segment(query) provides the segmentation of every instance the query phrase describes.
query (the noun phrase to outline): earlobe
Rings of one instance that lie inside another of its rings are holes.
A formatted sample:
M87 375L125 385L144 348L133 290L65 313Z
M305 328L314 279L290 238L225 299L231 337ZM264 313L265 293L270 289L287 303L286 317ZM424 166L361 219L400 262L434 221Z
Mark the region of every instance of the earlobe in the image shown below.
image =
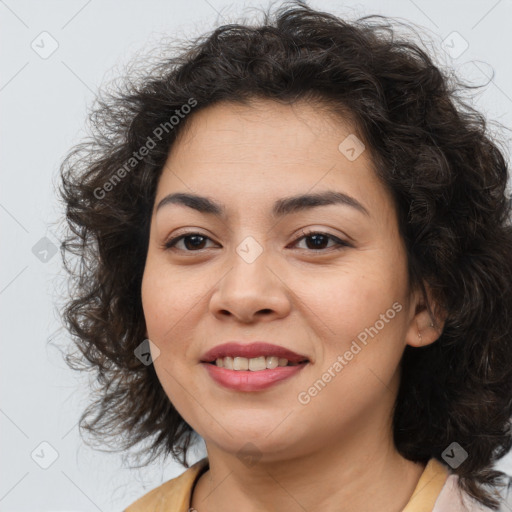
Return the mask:
M415 308L415 314L409 325L405 340L408 345L416 347L426 346L436 341L440 336L444 327L445 315L441 314L436 306L432 301L431 296L428 289L425 289L429 303L434 307L428 308L422 294L416 295L417 301Z
M422 327L416 322L416 328L412 330L416 332L416 338L410 339L412 340L407 339L408 344L416 347L425 346L430 344L434 342L440 337L441 331L435 327L432 321L426 326Z

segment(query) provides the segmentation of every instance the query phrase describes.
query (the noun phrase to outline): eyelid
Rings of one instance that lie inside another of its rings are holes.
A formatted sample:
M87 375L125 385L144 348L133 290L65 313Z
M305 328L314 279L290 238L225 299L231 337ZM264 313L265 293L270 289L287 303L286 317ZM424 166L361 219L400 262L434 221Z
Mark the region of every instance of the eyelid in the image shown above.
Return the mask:
M342 239L328 232L323 231L319 228L303 228L300 232L287 247L290 245L295 245L303 239L315 235L319 235L324 236L333 241L334 241L335 245L324 249L301 249L305 251L316 253L328 253L332 251L342 249L348 247L353 247L352 243ZM188 232L179 233L163 242L161 248L164 250L170 250L183 239L191 236L198 235L206 239L215 243L210 236L207 235L198 231L186 231ZM206 249L198 249L197 251L191 250L180 250L181 252L190 253L198 252L199 253Z
M320 228L303 228L300 232L300 236L295 237L291 244L296 245L299 241L303 239L313 235L321 235L326 237L335 242L335 246L325 249L320 249L316 251L313 249L303 249L309 252L327 253L334 250L341 249L347 247L353 247L352 243L337 236L328 232L324 231Z
M171 244L174 245L184 238L195 235L198 235L212 241L214 240L208 235L199 231L200 230L195 231L191 230L183 232L179 232L165 239L163 243L161 244L161 248L165 250L171 248ZM198 251L185 251L188 252L200 252Z

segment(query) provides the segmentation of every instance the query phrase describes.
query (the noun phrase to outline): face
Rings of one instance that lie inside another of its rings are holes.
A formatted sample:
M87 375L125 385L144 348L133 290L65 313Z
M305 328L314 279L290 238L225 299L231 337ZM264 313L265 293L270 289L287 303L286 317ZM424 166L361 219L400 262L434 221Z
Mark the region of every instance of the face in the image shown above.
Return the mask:
M298 103L292 107L260 100L247 107L223 102L195 113L187 130L172 148L158 184L151 225L147 259L142 285L142 299L148 337L160 353L154 351L154 368L167 395L180 414L209 445L234 454L250 440L267 460L317 450L334 439L348 439L372 429L376 432L386 431L399 380L398 364L406 344L414 344L418 336L417 297L408 290L406 252L398 230L396 213L390 196L373 172L369 152L354 145L353 128L341 120L331 119L310 105ZM310 361L290 370L288 377L261 389L233 389L217 382L202 358L207 351L230 340L245 344L260 340L289 349ZM223 208L221 215L169 200L158 209L163 198L178 192L206 197ZM283 202L292 196L337 193L342 200L320 205L305 201Z

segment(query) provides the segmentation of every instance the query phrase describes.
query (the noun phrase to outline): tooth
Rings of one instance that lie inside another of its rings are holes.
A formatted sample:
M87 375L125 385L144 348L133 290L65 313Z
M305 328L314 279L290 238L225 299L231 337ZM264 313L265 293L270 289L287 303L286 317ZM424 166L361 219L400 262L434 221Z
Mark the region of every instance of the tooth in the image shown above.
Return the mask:
M277 367L283 367L288 365L295 366L299 363L291 363L285 358L279 358L275 356L261 356L253 358L237 357L231 357L227 356L223 358L217 358L215 362L216 366L225 368L230 370L243 371L262 371L266 369L273 369Z
M247 358L243 357L235 357L233 361L233 369L236 370L248 370L249 368L249 361Z
M264 370L267 368L265 356L260 356L262 357L252 358L248 360L248 367L250 371L255 371Z
M278 358L274 356L270 356L266 358L266 368L269 369L273 369L277 367L278 365Z

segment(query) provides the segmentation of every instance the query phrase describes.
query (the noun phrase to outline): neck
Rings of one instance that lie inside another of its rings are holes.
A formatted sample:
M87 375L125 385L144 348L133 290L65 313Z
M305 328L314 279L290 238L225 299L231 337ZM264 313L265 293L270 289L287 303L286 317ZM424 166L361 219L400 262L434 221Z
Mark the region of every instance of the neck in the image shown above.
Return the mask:
M194 490L190 506L198 512L231 512L243 510L247 512L284 510L302 512L350 512L354 511L377 512L395 512L404 508L410 499L425 466L407 460L397 452L392 441L391 419L375 424L376 418L374 413L348 432L329 442L308 451L290 456L262 454L261 459L255 463L240 460L236 453L226 452L210 441L206 441L210 469L199 478Z

